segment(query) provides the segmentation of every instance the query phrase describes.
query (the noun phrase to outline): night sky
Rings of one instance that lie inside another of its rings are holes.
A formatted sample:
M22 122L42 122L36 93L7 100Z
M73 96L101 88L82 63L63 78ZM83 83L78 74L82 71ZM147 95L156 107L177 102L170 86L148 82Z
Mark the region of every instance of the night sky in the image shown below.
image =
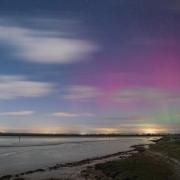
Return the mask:
M27 132L50 133L173 133L180 132L180 2L176 0L154 0L148 1L140 0L17 0L0 0L0 132Z

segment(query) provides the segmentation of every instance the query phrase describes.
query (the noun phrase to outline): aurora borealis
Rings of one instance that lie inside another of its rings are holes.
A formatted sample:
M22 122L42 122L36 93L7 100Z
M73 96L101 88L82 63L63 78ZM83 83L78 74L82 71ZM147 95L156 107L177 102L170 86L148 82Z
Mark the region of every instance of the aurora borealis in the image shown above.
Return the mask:
M0 0L0 7L0 128L0 132L31 132L54 133L180 133L180 24L180 2L175 0L154 0L150 1L136 0L55 0L38 0L34 1L28 0Z

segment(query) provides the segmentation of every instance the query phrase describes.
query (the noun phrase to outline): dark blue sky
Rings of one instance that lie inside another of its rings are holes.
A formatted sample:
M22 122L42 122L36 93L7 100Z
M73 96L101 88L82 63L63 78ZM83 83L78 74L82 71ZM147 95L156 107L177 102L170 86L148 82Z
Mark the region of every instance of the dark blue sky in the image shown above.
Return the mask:
M177 132L180 126L179 122L180 114L180 69L179 39L180 35L180 3L175 0L156 0L151 1L137 0L53 0L12 0L0 0L0 7L0 123L0 131L37 132L51 133L67 132L89 133L134 132L144 133L151 132Z

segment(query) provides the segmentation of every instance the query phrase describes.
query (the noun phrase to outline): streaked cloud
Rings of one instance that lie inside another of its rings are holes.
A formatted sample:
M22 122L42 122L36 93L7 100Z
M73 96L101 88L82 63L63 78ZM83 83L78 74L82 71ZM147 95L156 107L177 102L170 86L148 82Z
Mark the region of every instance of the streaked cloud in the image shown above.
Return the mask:
M129 43L130 44L136 46L140 45L145 46L149 46L158 47L158 46L162 47L166 47L173 46L175 45L175 41L173 39L167 38L158 37L150 36L151 37L144 36L146 37L141 36L140 37L136 37L132 39Z
M14 99L20 97L37 97L44 96L48 94L53 91L53 85L49 83L42 82L29 80L23 76L14 76L4 75L0 75L0 100Z
M65 96L64 97L65 99L74 100L84 100L93 99L101 96L102 94L102 93L99 88L91 86L81 85L72 85L74 86L70 86L67 88L67 92Z
M88 117L92 117L96 115L92 113L78 113L64 112L56 112L52 114L54 115L52 116L59 117L83 117L81 116Z
M32 111L13 111L11 112L0 112L0 116L27 116L32 115L36 112Z
M168 5L168 9L177 13L178 12L180 11L180 4L179 0L172 0L170 1L169 1Z
M138 115L134 116L130 116L129 115L128 120L139 121L146 121L147 122L152 121L158 117L154 115L142 115L136 116Z
M12 47L10 55L17 57L15 58L20 58L24 61L37 63L52 64L72 63L83 60L87 59L86 57L97 51L98 51L99 47L94 43L88 40L78 37L74 34L72 30L73 26L68 28L67 32L65 33L63 28L64 24L62 21L56 22L60 28L55 30L41 29L35 29L24 27L17 25L11 24L11 20L7 25L0 24L0 37L1 43L9 44L11 48ZM49 19L44 21L43 19L38 23L41 23L41 21L46 22L47 25L55 21ZM71 31L68 36L68 30ZM60 30L63 29L63 32ZM66 21L66 19L63 20Z
M176 113L176 116L179 117L180 117L180 112Z
M167 91L154 88L136 87L138 88L134 88L124 89L116 90L113 95L113 99L120 102L127 102L143 100L159 101L164 100L172 100L178 98L179 98L179 94L173 93L171 91L171 93Z

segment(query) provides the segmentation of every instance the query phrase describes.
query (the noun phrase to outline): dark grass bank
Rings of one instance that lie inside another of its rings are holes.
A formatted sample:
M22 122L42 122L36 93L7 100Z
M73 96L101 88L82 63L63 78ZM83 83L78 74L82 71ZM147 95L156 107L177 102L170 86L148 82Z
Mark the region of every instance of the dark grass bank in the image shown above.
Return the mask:
M145 148L143 152L142 146L139 152L139 153L134 154L126 159L121 160L117 160L104 163L95 165L94 167L90 167L83 171L82 174L86 179L109 180L165 180L179 180L179 176L177 176L177 173L175 168L167 160L167 156L169 159L173 158L177 160L177 161L180 160L180 138L178 137L164 137L159 141L155 144L150 146L150 147L147 151ZM156 156L157 151L161 156ZM166 158L162 157L166 156Z

